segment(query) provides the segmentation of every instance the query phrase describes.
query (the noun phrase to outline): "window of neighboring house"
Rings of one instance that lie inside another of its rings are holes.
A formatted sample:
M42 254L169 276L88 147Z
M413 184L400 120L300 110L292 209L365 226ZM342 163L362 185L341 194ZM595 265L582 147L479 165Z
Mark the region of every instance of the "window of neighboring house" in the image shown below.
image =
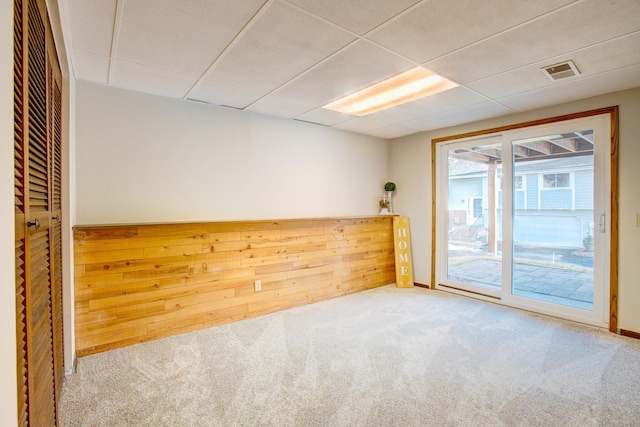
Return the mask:
M543 188L570 188L570 173L556 173L554 174L543 174Z
M563 173L549 173L539 175L541 183L539 203L540 202L539 209L560 210L570 210L575 209L575 202L572 173L567 172Z
M523 190L523 177L521 176L515 176L513 182L513 186L515 190Z

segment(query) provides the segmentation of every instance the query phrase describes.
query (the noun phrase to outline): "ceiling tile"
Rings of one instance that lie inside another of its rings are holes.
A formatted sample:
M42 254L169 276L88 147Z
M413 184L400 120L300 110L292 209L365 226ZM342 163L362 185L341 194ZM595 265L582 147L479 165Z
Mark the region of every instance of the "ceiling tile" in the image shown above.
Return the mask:
M384 127L372 131L366 132L367 134L381 138L388 139L398 138L415 133L415 130L396 125Z
M424 131L438 129L475 121L501 116L513 113L510 109L494 102L486 102L468 107L442 113L432 115L418 119L405 122L400 124L401 126L419 131Z
M357 41L340 52L275 92L274 94L281 97L316 106L321 106L338 97L368 85L389 76L397 74L410 68L413 64L385 50L363 41Z
M344 122L353 118L353 116L321 108L317 108L315 109L300 115L295 118L298 120L310 122L327 126L332 126L336 124Z
M424 116L443 112L481 103L486 102L487 98L463 86L459 86L418 100L413 103L420 112L420 116Z
M419 2L419 0L354 0L350 1L338 0L329 0L325 1L311 0L287 0L291 3L301 7L336 24L362 35L405 10L411 6Z
M353 41L355 37L350 34L295 8L276 2L270 6L232 48L204 78L248 89L264 91L271 91Z
M462 50L428 63L427 67L460 83L467 83L528 64L534 63L640 30L640 0L623 0L602 2L598 0L586 0L574 4L570 7L562 9L543 20L536 20Z
M560 7L576 0L547 0L525 1L501 0L484 0L474 8L468 0L431 0L423 3L409 13L372 32L367 38L396 51L420 64L495 34Z
M74 50L72 53L72 61L74 74L77 79L103 84L108 84L109 69L110 63L109 57L98 55L83 51L78 51Z
M109 56L111 51L114 23L116 11L116 0L89 1L85 0L66 0L71 32L73 34L71 46L78 51L85 51L104 56Z
M512 96L499 99L499 102L516 111L525 111L573 101L623 90L640 87L640 65L634 65L625 68L578 80L574 80L548 87Z
M194 0L186 1L164 0L137 0L125 2L121 27L118 39L117 58L168 71L200 77L259 9L266 0Z
M384 127L379 125L373 121L369 120L365 120L365 118L352 118L354 119L332 126L333 128L360 133L367 133L367 131L370 131Z
M640 32L639 32L564 55L548 59L516 70L486 78L469 84L469 87L493 99L500 98L516 94L563 83L563 81L552 82L541 70L541 68L570 59L575 63L581 74L573 80L580 79L616 69L640 63Z
M249 106L246 110L266 115L289 118L293 118L309 111L315 107L289 100L272 96L268 96L263 98Z
M110 76L110 84L117 87L139 91L164 96L176 98L182 98L192 86L196 83L197 79L178 74L173 73L123 61L116 61Z
M202 101L218 105L227 106L240 109L244 109L251 104L266 94L262 92L248 90L210 81L200 80L186 96L187 98L195 100Z

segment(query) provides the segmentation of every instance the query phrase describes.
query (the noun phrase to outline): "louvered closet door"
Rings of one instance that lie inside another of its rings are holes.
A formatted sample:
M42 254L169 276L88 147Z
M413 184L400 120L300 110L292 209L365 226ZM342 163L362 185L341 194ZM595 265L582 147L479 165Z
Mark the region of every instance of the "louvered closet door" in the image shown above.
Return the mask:
M61 141L61 77L43 0L20 0L15 2L15 158L16 216L16 289L18 340L18 389L20 425L41 426L56 426L56 404L64 373L62 342L62 328L61 223Z

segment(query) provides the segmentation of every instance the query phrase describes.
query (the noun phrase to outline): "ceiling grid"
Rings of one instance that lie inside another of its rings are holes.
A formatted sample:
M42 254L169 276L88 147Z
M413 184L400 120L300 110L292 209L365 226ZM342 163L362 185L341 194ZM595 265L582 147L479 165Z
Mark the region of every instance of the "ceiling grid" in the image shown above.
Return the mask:
M58 0L67 19L71 60L75 79L180 99L188 99L390 139L415 133L576 100L640 86L640 0L486 0L481 3L467 0L251 0ZM342 96L405 71L419 65L460 85L456 88L364 117L358 117L325 110L321 107ZM540 70L571 59L581 74L569 79L551 81Z

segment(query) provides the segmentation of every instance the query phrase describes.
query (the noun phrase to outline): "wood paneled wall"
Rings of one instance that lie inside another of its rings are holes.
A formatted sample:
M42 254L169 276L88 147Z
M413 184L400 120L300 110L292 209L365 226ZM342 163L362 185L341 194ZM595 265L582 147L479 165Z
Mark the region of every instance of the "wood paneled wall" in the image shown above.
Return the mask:
M84 226L75 228L75 311L76 351L80 356L234 321L388 284L395 282L392 217L371 217L233 222L111 226ZM254 291L254 280L262 280L262 291Z

